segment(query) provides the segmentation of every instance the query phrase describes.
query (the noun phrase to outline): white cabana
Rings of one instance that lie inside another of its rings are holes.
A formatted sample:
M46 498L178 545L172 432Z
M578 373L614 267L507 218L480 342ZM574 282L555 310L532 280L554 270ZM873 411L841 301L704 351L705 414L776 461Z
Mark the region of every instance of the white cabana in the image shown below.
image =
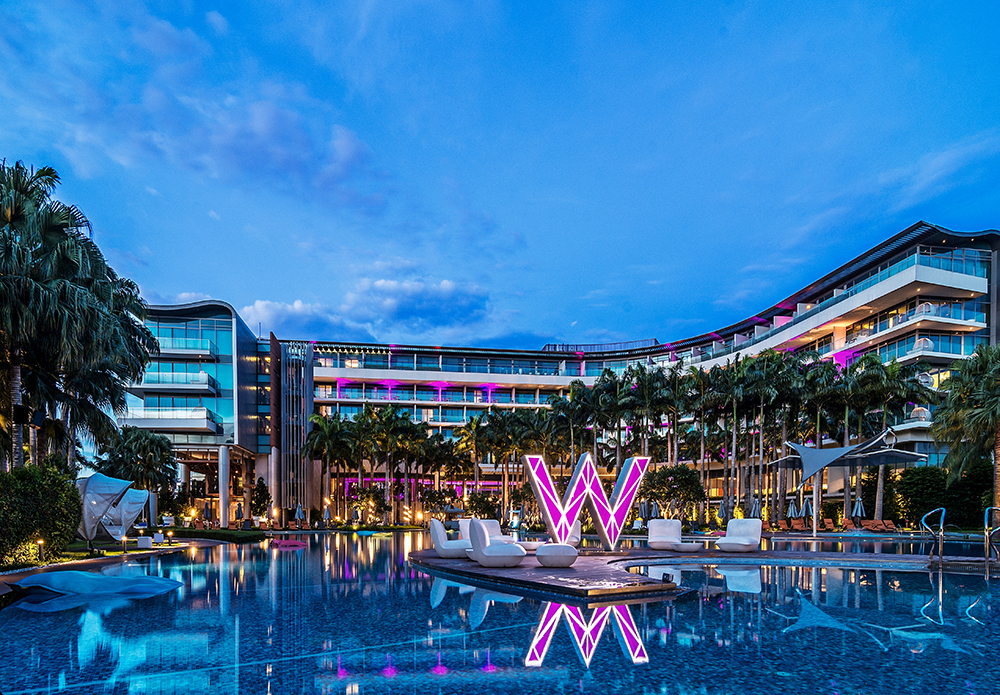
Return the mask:
M141 513L147 502L150 494L147 490L128 489L119 502L111 508L101 520L101 524L110 536L116 540L120 540L127 535L129 529Z
M132 482L112 478L99 473L95 474L87 478L80 478L76 482L83 504L81 521L77 531L78 535L89 543L96 537L103 517L119 502L131 486Z

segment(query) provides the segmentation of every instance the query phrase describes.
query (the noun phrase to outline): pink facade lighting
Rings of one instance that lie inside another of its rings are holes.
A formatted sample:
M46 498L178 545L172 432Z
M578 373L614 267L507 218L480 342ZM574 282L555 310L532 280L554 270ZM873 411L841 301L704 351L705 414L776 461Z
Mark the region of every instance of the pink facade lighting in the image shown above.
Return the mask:
M526 667L541 667L560 621L564 616L578 654L585 667L589 667L605 627L610 618L614 618L615 630L621 649L633 664L648 663L648 657L638 629L628 607L623 605L596 608L590 620L585 620L579 607L548 602L543 605L538 626L524 662Z
M542 456L534 455L524 455L522 460L550 535L555 542L565 543L585 503L595 524L605 550L613 550L616 546L644 475L650 462L650 457L633 457L626 460L610 499L606 496L596 467L589 453L581 456L563 499L561 501Z

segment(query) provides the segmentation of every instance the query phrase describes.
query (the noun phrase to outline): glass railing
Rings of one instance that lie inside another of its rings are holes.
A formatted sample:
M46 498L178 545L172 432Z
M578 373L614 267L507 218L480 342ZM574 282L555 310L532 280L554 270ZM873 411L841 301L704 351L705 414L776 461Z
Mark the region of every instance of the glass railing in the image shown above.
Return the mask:
M858 282L837 295L830 297L814 306L810 310L796 314L791 320L737 345L732 345L717 351L707 350L703 354L691 357L690 363L697 363L725 356L766 340L802 322L851 297L893 277L906 270L917 265L945 270L965 275L986 278L988 270L988 261L976 256L953 258L916 252Z
M178 372L148 372L144 374L142 385L205 385L217 390L219 385L216 379L205 372L188 373Z
M207 339L187 338L157 338L161 352L168 352L176 350L205 352L214 356L218 354L216 345L211 341Z
M209 409L202 407L177 408L169 407L137 407L127 409L123 419L164 419L177 420L192 419L207 419L216 423L221 423L220 417Z
M986 321L984 312L973 311L964 309L961 304L948 305L937 307L927 304L921 309L897 316L891 318L878 324L878 331L864 330L848 335L845 339L833 342L833 350L838 350L868 341L877 339L882 334L890 331L900 326L914 324L927 319L937 317L969 321L985 325Z

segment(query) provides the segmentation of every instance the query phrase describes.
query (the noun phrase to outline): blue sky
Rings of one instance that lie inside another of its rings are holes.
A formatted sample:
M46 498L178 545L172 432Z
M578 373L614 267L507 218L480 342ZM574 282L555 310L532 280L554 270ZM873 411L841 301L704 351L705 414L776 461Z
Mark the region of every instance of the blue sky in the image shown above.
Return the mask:
M56 167L64 179L57 195L81 207L95 224L95 237L118 272L137 280L151 303L213 297L233 303L253 329L274 330L280 337L537 348L549 341L584 343L655 337L665 342L703 333L755 314L919 219L962 230L1000 227L1000 55L996 50L1000 9L996 3L714 3L270 2L70 2L47 0L0 5L0 157Z

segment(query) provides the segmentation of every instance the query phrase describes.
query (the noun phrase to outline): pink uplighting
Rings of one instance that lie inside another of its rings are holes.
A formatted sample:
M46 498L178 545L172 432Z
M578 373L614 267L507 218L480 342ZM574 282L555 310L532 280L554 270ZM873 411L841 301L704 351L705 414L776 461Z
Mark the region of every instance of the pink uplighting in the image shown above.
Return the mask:
M432 673L439 675L445 675L448 671L447 667L443 666L441 663L441 656L439 652L437 655L437 665L431 668Z
M393 666L392 661L391 655L387 654L387 660L388 664L387 667L382 670L382 674L387 678L394 678L397 674L397 669Z

